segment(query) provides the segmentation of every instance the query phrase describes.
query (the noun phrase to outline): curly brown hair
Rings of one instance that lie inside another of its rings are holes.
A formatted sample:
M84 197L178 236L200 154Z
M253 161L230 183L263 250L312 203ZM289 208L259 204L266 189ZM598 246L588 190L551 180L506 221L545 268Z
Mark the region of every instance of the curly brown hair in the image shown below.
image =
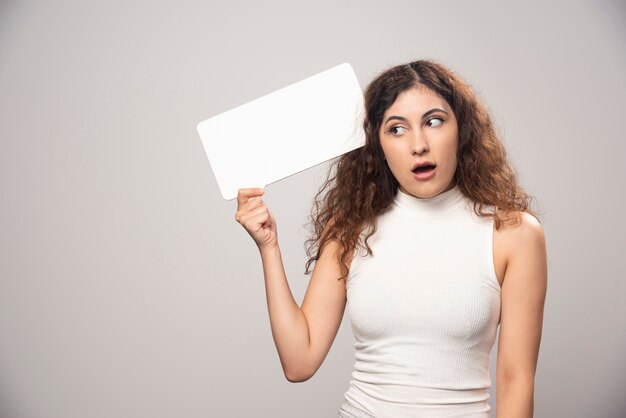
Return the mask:
M322 249L328 240L338 241L343 246L337 257L342 269L342 275L338 280L345 279L349 272L349 254L359 246L366 249L369 256L373 253L367 241L376 232L378 216L391 208L391 204L397 192L399 184L387 164L380 144L379 131L384 113L394 102L400 93L417 86L423 86L433 91L448 102L456 116L458 125L458 163L454 176L454 180L462 194L474 202L474 210L478 216L489 216L494 218L496 230L500 228L501 222L520 218L516 211L525 211L537 217L536 213L529 208L533 197L525 193L519 185L516 173L507 159L505 148L498 136L487 110L462 78L435 60L418 60L390 68L377 75L364 91L365 115L363 125L366 140L364 145L335 159L328 173L328 177L315 197L309 224L313 225L312 237L305 242L308 259L305 268L305 274L311 274L309 268L312 262L318 260ZM366 227L368 232L362 243L358 238ZM484 205L494 206L496 211L485 210Z

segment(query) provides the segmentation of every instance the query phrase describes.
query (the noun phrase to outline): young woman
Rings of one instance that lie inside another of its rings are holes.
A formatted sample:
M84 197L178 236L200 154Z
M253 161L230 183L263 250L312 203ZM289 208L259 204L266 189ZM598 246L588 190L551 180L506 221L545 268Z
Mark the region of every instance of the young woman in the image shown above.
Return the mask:
M285 275L278 242L276 221L261 198L265 190L256 188L239 189L236 219L253 238L261 253L272 333L287 380L298 383L312 377L323 362L338 331L347 301L355 340L355 369L338 416L343 418L366 417L489 417L489 356L500 326L496 379L496 418L529 418L533 416L534 380L540 344L547 283L547 257L543 229L529 205L532 198L521 189L486 109L461 77L433 60L420 60L388 69L376 77L365 90L365 145L340 157L315 199L313 238L308 240L306 273L314 260L315 266L301 307L294 300Z

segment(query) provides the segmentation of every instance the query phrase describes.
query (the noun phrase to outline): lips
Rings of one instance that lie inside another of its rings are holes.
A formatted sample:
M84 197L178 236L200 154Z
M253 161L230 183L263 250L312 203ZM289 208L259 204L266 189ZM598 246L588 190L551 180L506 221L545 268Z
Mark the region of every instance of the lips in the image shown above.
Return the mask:
M417 163L412 166L411 171L414 173L419 173L426 172L432 169L436 166L434 163L428 161L424 161L424 162Z

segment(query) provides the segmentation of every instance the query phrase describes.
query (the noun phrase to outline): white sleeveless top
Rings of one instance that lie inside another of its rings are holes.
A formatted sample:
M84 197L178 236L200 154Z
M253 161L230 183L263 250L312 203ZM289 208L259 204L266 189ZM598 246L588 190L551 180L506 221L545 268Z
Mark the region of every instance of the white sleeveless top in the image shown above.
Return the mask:
M368 257L364 250L355 251L347 281L347 305L355 340L355 368L338 417L360 417L394 418L411 417L448 418L488 418L491 408L488 401L491 384L489 369L490 354L500 320L500 289L493 263L493 218L476 216L471 201L463 195L458 186L431 198L421 199L398 190L390 211L378 216L378 230L367 240L374 253Z

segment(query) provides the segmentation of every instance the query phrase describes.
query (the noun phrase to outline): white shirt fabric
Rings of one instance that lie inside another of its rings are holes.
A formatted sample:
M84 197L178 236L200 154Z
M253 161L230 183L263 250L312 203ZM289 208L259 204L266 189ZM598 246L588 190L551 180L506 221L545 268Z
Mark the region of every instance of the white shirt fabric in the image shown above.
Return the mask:
M351 380L338 416L343 418L362 417L391 418L414 417L443 418L489 418L488 390L491 386L489 371L490 354L500 320L500 288L493 264L493 221L491 217L480 217L474 213L472 202L456 187L431 198L423 199L398 191L390 210L378 216L378 230L367 240L374 253L368 257L363 250L355 252L347 279L347 307L355 339L355 365Z

